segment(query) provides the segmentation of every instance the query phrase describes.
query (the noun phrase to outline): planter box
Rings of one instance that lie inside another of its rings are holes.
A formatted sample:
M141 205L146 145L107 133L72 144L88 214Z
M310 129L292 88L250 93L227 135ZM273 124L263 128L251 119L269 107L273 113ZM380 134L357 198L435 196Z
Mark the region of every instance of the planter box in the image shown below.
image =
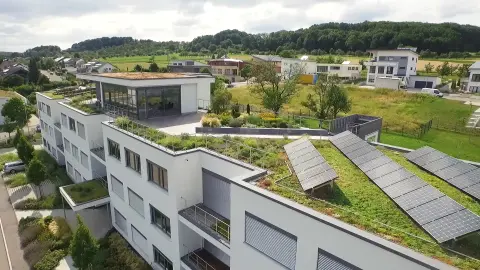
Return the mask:
M231 134L254 135L286 135L299 136L303 135L318 136L329 136L331 135L328 130L320 129L303 129L281 128L241 128L221 127L217 128L203 127L196 127L196 133L215 134Z

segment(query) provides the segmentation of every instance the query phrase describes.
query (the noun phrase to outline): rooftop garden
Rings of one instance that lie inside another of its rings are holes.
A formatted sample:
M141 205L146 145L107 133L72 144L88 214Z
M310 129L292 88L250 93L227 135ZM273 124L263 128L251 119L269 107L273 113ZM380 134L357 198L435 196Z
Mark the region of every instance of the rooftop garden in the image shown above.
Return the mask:
M56 90L51 90L43 92L40 93L50 98L55 99L63 99L64 97L64 95L62 94L58 94Z
M175 151L192 149L198 147L204 147L223 154L275 172L259 182L259 186L296 202L343 221L393 242L412 249L434 258L463 269L479 269L480 265L478 261L456 254L439 245L412 220L350 161L328 141L311 141L336 171L339 176L332 191L315 198L305 194L295 176L290 174L286 164L288 160L284 153L283 146L292 141L286 138L282 139L267 139L232 137L188 136L190 135L171 136L121 117L116 119L113 125ZM480 205L468 196L434 176L427 173L410 163L400 154L392 151L382 150L393 159L458 202L477 214L480 214ZM480 235L472 235L456 242L454 250L476 258L480 258Z
M101 113L101 109L100 108L96 106L95 101L92 101L96 98L96 94L88 93L86 93L72 98L68 105L72 107L82 111L88 114L94 114Z
M97 179L93 180L80 183L67 186L63 187L65 191L76 204L80 204L99 199L104 198L109 196L108 189L104 186L103 179Z

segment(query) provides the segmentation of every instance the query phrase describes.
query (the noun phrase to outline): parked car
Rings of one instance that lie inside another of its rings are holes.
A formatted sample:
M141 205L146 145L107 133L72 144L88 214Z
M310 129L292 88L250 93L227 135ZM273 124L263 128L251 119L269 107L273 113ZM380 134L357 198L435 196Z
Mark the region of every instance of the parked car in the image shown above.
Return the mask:
M4 173L14 173L25 170L25 165L23 161L19 160L17 160L17 161L5 163L4 168Z
M438 89L428 88L422 88L421 93L427 94L430 95L439 97L443 97L443 93L441 93Z

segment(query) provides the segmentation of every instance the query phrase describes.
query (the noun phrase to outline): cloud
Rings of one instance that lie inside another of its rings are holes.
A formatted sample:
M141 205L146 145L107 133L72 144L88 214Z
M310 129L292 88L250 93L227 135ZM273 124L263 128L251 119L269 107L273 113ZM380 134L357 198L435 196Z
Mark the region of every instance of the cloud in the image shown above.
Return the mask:
M480 12L477 1L467 0L458 0L454 2L431 0L404 0L400 2L392 0L209 0L86 0L0 0L0 51L23 51L34 46L45 45L58 45L64 49L69 48L73 43L88 39L106 36L130 36L143 39L188 41L200 35L213 34L226 29L237 29L254 33L272 32L284 29L291 30L308 27L313 24L328 22L355 22L381 20L404 21L453 22L467 24L480 25Z

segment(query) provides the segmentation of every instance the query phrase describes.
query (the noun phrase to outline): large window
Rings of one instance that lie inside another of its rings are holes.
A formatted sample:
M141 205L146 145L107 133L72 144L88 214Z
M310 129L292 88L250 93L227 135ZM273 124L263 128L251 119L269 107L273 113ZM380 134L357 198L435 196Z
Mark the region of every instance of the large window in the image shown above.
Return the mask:
M386 74L393 74L394 67L392 67L388 66L386 70Z
M80 173L76 170L75 171L75 180L76 182L80 182L82 181L82 177Z
M317 72L321 73L324 72L328 72L328 66L317 66Z
M72 153L73 157L77 160L79 160L78 148L74 145L72 143Z
M66 115L62 113L61 116L61 122L63 127L67 128L67 117Z
M361 269L357 267L323 250L319 249L318 251L317 264L317 270L333 269L344 270L357 270Z
M369 71L369 73L375 73L376 71L376 67L374 66L370 66Z
M66 169L68 174L73 177L73 167L68 161L67 164Z
M87 138L85 136L85 128L83 124L77 121L78 135L80 137L83 139Z
M48 104L46 107L47 107L47 115L50 116L51 116L51 108Z
M125 154L126 166L127 166L140 173L141 173L141 165L140 156L134 152L126 148L125 149Z
M150 204L151 219L151 223L158 227L160 229L168 235L171 236L170 219L158 210L151 205Z
M385 67L383 66L379 66L378 69L378 74L384 74L385 72Z
M64 143L65 151L69 153L71 153L70 143L65 137L64 139Z
M123 200L124 200L124 196L123 183L115 177L112 175L110 175L111 177L112 191Z
M168 190L168 183L167 170L163 168L148 160L147 159L148 179L148 180L153 182L160 186L161 187L166 190Z
M120 151L119 144L109 139L107 139L108 143L108 151L110 156L114 157L119 160L120 160Z
M114 213L115 223L119 228L119 229L125 233L127 233L126 226L126 219L118 210L114 208Z
M82 150L81 152L81 156L80 154L81 159L81 163L84 167L88 169L89 168L88 161L88 157Z
M168 270L173 270L173 265L171 261L161 252L154 246L153 245L154 257L154 261L157 265L161 267L161 269Z
M472 82L480 82L480 74L473 74L472 77Z
M143 119L162 116L169 115L175 115L181 113L181 99L180 95L181 87L179 86L163 86L165 87L143 88L137 89L138 99L138 108L139 118Z
M144 205L143 198L141 197L130 189L128 189L129 203L130 206L138 213L143 217L144 215Z
M147 247L148 245L146 237L132 225L131 224L132 238L133 242L145 253L147 252Z
M331 66L330 69L333 70L340 70L340 66Z
M69 129L75 132L76 132L76 128L75 121L74 119L69 117Z

